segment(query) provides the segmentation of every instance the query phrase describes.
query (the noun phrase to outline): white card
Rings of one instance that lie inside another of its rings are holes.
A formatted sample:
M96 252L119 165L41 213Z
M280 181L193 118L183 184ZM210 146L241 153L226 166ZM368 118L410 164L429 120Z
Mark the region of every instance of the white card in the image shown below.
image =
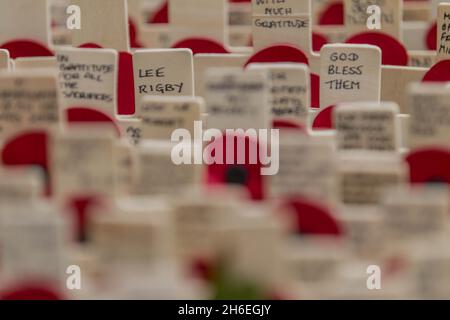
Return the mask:
M62 107L67 108L77 106L91 107L96 108L114 117L117 109L117 75L118 71L117 64L117 51L109 49L87 49L65 48L57 50L56 55L59 73L59 83L62 95Z
M34 128L47 129L53 129L58 127L58 122L60 118L60 112L58 103L57 82L54 72L44 72L30 71L30 72L0 73L0 139L8 135L21 130Z
M378 47L369 45L345 44L332 44L330 45L325 45L321 50L320 96L320 106L324 108L341 102L372 101L376 102L380 100L381 76L381 51Z
M291 121L300 125L306 126L308 119L308 112L310 104L310 79L309 70L307 65L291 63L275 63L271 64L250 64L248 70L268 70L271 80L271 118L274 120L286 120Z
M232 129L259 129L270 128L270 110L269 106L270 96L270 82L267 73L257 71L251 72L236 68L211 68L206 72L205 79L205 98L208 116L208 127L221 130Z
M441 3L438 8L437 27L438 32L437 33L437 60L445 60L450 59L450 3Z
M194 121L201 121L201 117L204 109L204 102L202 98L184 97L156 97L148 96L143 98L139 116L142 120L142 139L148 139L163 140L170 141L173 132L177 129L187 129L193 137L194 133Z
M134 63L134 72L136 104L136 110L139 110L141 100L145 95L164 96L194 96L193 57L192 52L188 49L150 49L148 50L137 50L134 54L133 65Z
M352 150L392 151L397 151L399 148L399 135L400 133L399 122L397 118L399 111L398 105L390 102L374 103L368 103L360 102L358 103L345 103L338 105L334 113L334 122L337 133L337 143L338 149L347 151Z

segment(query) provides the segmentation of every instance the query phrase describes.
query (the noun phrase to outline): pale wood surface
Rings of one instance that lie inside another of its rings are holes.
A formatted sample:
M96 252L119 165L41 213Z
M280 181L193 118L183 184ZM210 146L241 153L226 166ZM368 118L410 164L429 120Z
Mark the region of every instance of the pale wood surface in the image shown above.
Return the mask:
M120 51L129 51L129 34L128 19L127 4L126 0L72 0L73 4L80 6L82 14L82 24L81 29L72 30L72 38L74 47L87 43L94 43L106 48L111 48Z

